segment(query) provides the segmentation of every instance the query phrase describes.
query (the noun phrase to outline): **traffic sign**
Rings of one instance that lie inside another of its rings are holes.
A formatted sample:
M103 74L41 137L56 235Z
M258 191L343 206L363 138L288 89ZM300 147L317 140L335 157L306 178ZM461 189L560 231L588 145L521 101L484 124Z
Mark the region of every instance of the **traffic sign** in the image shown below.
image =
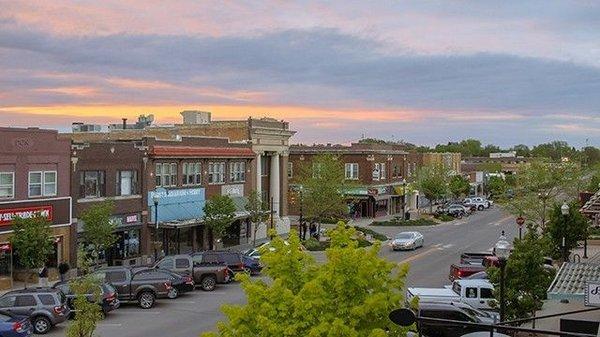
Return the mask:
M525 219L522 217L517 217L516 219L516 223L520 226L521 226L525 223Z
M593 282L589 282L589 281L585 283L585 306L600 307L600 282L597 281Z

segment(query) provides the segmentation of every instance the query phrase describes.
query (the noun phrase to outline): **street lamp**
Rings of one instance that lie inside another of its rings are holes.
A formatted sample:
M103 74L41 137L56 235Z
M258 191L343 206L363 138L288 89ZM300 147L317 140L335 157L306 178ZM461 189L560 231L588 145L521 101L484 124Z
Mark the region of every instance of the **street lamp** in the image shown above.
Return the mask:
M402 179L402 220L406 220L406 179Z
M157 261L158 255L157 246L156 248L156 243L158 239L158 206L160 199L159 195L155 193L152 197L152 198L154 205L154 220L155 224L154 239L153 245L154 247L154 255L155 261Z
M498 241L495 245L494 253L498 257L500 270L500 320L502 323L505 319L506 302L505 297L505 271L506 267L507 259L510 253L510 243L506 239L505 235L503 230L502 233Z
M302 240L305 240L306 229L304 225L303 212L303 186L300 186L299 189L299 235Z
M563 261L566 262L567 260L567 252L566 245L565 232L567 228L566 229L567 216L569 215L570 211L568 204L565 201L561 207L561 212L565 219L565 225L564 225L562 230L563 234L562 239L562 249Z

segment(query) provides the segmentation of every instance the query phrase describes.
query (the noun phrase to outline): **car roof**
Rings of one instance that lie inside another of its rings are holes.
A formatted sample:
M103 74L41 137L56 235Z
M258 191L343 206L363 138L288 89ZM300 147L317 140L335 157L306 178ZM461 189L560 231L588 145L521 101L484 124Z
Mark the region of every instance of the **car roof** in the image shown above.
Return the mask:
M43 293L58 293L60 290L49 287L37 287L35 288L30 288L14 290L7 292L6 295L11 294L22 294Z
M461 308L452 304L453 303L447 302L434 302L420 301L419 304L419 309L436 309L457 310L461 310Z
M460 280L456 280L453 282L457 283L462 286L478 286L493 287L493 286L488 280L484 279L458 279Z

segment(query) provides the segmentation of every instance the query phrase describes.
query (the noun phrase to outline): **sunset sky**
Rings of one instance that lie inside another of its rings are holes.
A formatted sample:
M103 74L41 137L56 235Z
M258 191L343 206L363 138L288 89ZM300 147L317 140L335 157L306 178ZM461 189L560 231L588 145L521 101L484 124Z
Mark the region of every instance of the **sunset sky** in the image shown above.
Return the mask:
M106 124L119 122L122 116L132 121L140 114L154 113L158 123L178 123L183 109L212 110L214 119L225 119L269 116L290 121L292 128L298 131L295 142L350 142L363 136L430 144L474 137L504 146L521 143L532 144L558 139L580 146L600 144L600 1L357 1L315 2L269 1L63 1L20 1L0 0L0 126L38 126L68 130L72 121Z

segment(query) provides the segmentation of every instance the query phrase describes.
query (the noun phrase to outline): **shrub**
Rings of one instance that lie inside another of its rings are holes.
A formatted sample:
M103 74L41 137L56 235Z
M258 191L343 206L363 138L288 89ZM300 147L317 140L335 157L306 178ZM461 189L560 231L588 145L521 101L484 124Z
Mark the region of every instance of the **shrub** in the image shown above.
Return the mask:
M426 219L422 218L423 219L409 220L404 220L396 219L385 221L377 221L373 222L372 226L429 226L438 224L434 221L430 219Z
M381 241L385 241L388 239L387 236L372 230L368 228L356 226L354 227L357 231L361 232L366 235L370 235L375 239Z
M447 214L438 214L434 216L436 217L435 218L440 220L444 222L446 222L451 221L456 219L452 216Z
M310 238L304 241L304 246L307 250L312 251L316 251L321 250L321 245L319 241L312 237L310 237Z

